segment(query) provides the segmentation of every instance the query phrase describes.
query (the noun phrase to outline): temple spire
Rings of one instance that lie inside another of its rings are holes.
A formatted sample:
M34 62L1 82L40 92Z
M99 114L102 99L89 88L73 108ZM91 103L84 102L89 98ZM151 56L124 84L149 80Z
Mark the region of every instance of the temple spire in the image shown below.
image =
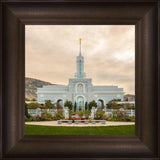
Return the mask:
M80 50L79 54L81 57L81 39L82 41L81 37L79 40L80 46Z
M84 71L84 58L81 54L81 40L82 40L80 37L79 42L80 48L79 52L79 56L77 56L77 72L75 73L75 77L78 78L85 78L86 76L85 72Z

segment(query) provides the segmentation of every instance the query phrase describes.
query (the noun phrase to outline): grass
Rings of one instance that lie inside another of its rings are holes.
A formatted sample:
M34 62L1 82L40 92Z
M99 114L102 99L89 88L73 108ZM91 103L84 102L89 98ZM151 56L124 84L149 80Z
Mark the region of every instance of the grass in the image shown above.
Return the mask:
M25 135L135 135L135 125L131 125L115 126L109 126L91 127L74 127L56 126L47 126L29 125L25 125Z

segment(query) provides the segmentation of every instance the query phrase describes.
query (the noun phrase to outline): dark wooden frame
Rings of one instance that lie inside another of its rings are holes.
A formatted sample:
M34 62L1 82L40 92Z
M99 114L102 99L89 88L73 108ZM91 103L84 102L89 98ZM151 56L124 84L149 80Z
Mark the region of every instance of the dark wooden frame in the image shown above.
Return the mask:
M160 91L159 87L160 83L159 78L160 58L158 42L160 35L158 25L158 21L160 21L160 9L157 1L153 0L105 0L97 2L94 0L81 2L77 0L73 1L69 0L59 2L52 0L45 1L23 0L6 0L1 3L1 27L0 42L1 46L0 71L1 78L0 81L0 91L1 95L0 100L0 152L1 158L10 159L22 158L52 159L57 158L64 159L94 159L98 158L107 159L115 159L126 158L127 160L131 158L140 159L146 158L151 159L156 159L160 158L160 108L158 99ZM24 113L25 75L25 55L24 51L25 43L24 38L25 24L136 24L136 136L24 136Z

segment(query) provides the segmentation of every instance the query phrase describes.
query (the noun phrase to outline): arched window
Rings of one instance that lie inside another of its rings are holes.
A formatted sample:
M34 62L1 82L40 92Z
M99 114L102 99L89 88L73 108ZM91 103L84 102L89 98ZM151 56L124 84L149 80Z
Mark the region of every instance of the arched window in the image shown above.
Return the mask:
M83 85L82 84L78 84L77 88L77 92L80 93L84 92L83 91Z

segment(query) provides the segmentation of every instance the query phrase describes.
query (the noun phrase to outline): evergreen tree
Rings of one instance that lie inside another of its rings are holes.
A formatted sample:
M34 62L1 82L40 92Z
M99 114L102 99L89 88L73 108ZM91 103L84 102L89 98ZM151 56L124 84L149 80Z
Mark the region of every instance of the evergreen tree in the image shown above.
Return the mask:
M94 99L93 101L89 102L88 106L89 108L90 111L92 107L97 107L97 104Z
M46 100L45 103L44 108L47 109L53 109L54 108L54 104L51 103L51 100Z
M64 104L64 106L70 108L68 109L72 110L73 106L72 102L67 100Z
M25 115L28 119L29 116L27 107L27 103L25 103Z
M112 101L109 101L107 105L109 109L118 109L118 103L117 105L116 101L110 100Z
M88 104L89 103L85 102L85 110L88 110Z
M74 106L74 111L76 111L76 110L77 105L75 101Z

